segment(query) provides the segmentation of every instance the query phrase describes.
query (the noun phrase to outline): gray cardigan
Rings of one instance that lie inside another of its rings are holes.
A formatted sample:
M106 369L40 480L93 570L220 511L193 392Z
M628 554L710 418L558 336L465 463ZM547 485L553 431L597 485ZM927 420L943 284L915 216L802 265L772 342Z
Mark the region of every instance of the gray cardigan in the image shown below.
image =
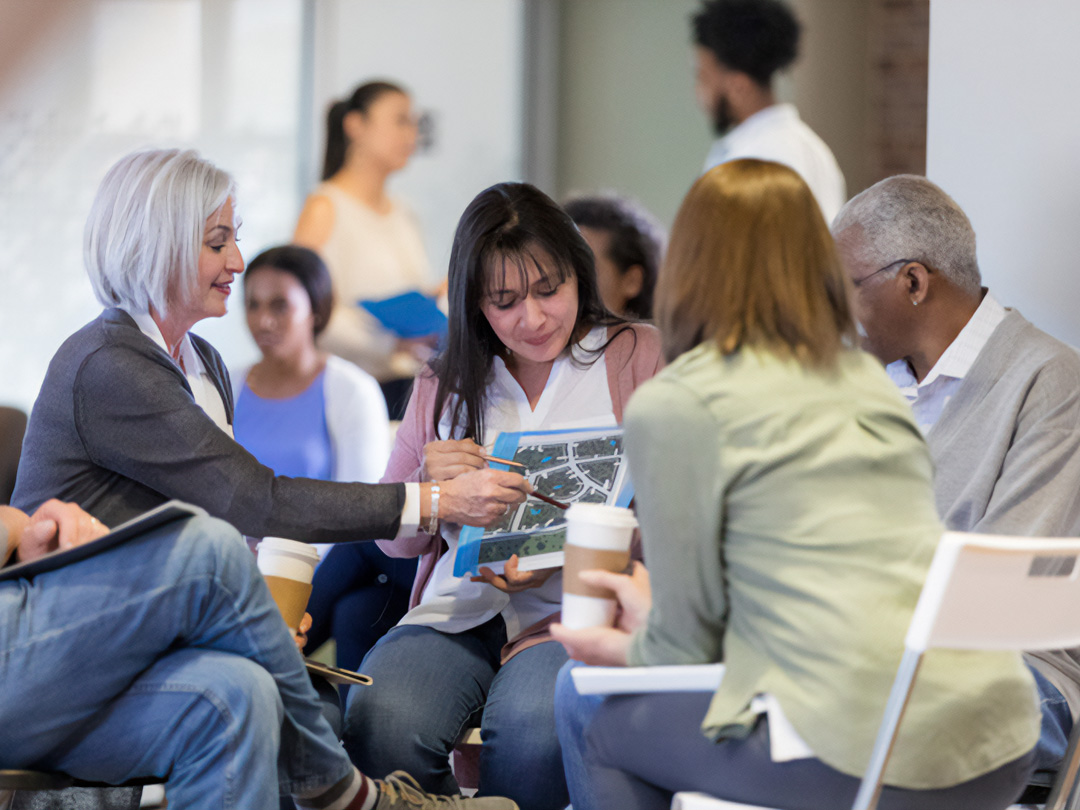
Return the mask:
M927 436L935 468L935 492L938 510L946 526L953 530L1027 536L1080 536L1080 353L1038 329L1010 308L976 359L966 377ZM1080 649L1028 655L1037 668L1066 696L1075 717L1080 710Z
M185 376L175 362L120 309L109 309L69 338L53 357L29 421L12 504L29 512L51 496L76 502L107 525L115 525L174 497L197 505L251 536L280 536L308 542L334 542L395 537L404 503L404 485L346 484L276 476L218 427L195 402ZM204 340L192 334L192 342L222 398L231 425L234 402L227 371L218 353Z

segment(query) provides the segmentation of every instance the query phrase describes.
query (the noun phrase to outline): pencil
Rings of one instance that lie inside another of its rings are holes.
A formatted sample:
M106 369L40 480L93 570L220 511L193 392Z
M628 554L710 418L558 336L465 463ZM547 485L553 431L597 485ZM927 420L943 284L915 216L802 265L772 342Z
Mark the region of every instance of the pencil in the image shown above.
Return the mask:
M534 497L554 506L564 510L568 509L569 505L541 493L533 491L535 492L530 493L530 497Z
M490 462L526 469L527 465L522 463L497 457L488 455L482 455L483 460Z

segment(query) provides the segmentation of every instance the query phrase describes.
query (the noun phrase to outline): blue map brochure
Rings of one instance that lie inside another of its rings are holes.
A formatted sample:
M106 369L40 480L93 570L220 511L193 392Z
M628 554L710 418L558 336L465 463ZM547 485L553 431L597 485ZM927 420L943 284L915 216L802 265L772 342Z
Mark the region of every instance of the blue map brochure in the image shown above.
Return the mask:
M628 506L633 497L633 489L623 451L622 428L615 426L601 428L499 433L491 455L525 464L525 476L537 491L565 503L581 502ZM461 530L455 560L454 575L460 577L478 573L480 565L500 573L505 562L517 553L520 571L563 566L563 547L566 537L566 511L530 497L498 523L486 528L467 526ZM493 468L508 468L493 462Z

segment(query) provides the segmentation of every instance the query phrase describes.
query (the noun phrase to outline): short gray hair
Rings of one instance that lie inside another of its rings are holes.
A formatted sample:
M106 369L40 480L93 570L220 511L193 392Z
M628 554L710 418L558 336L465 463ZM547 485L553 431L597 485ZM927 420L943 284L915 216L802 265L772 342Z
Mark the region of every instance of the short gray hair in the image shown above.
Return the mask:
M94 199L84 232L84 261L96 298L106 307L119 306L137 313L147 313L151 305L162 315L173 305L186 301L197 286L196 270L207 219L235 194L235 182L231 176L191 150L142 150L123 157L105 175Z
M981 276L977 262L975 233L968 218L956 202L938 186L924 177L913 175L897 175L878 182L849 201L834 218L831 230L837 238L853 227L861 228L862 257L870 264L884 266L902 259L920 261L932 267L954 284L969 292L977 293L981 287Z

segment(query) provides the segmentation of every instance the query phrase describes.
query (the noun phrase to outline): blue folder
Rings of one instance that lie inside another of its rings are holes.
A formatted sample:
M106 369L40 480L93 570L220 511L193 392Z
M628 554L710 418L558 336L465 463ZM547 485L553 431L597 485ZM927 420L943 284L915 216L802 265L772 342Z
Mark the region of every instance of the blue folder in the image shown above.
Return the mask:
M382 326L399 337L407 339L446 335L448 325L448 318L438 307L435 299L418 291L414 290L396 296L379 300L359 300L359 305L372 314Z

